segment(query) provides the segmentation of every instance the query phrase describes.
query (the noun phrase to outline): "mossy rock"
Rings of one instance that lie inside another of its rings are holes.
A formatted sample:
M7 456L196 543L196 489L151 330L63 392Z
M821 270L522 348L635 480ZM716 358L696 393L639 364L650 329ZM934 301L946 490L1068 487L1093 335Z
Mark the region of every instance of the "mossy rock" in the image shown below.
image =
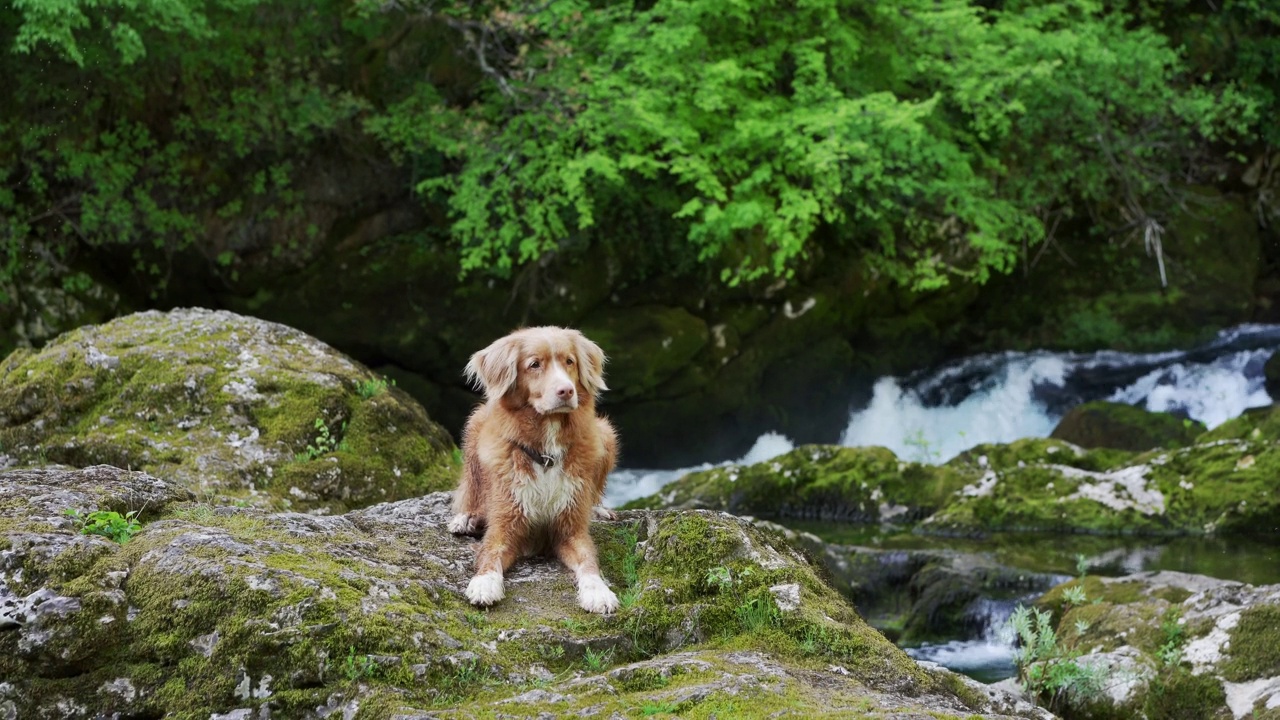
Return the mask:
M611 396L626 399L643 395L669 397L687 393L703 384L707 379L699 374L684 377L680 373L690 367L691 361L708 343L710 334L704 321L681 308L654 305L621 309L613 308L584 319L580 329L604 349L609 359Z
M1206 428L1203 423L1163 412L1153 412L1127 404L1104 401L1094 401L1077 406L1068 411L1053 430L1049 437L1067 441L1084 448L1107 448L1137 452L1160 448L1169 449L1190 445Z
M1280 352L1276 352L1269 357L1263 366L1264 388L1266 391L1274 400L1280 397Z
M855 448L808 444L768 461L746 466L733 465L688 474L654 495L634 501L627 507L706 508L773 518L813 519L868 523L918 521L944 505L952 494L971 480L971 473L963 470L902 461L889 449L877 447Z
M693 716L771 717L782 711L808 716L1043 717L1031 708L982 690L951 673L922 668L861 620L847 602L783 538L726 514L699 511L622 513L621 520L592 526L604 573L624 600L614 616L592 616L577 608L571 574L555 561L521 560L508 575L508 597L490 610L475 610L464 599L476 541L447 533L449 495L437 493L328 517L182 502L187 491L141 473L96 467L87 471L28 470L0 476L6 495L0 508L0 715L23 717L327 717L335 714L371 718L640 714L647 708ZM79 533L64 507L121 506L143 496L150 498L142 530L124 545Z
M5 272L8 276L0 292L5 298L0 304L0 357L20 347L38 347L65 331L88 324L102 322L128 311L128 304L113 288L111 282L100 282L87 274L73 272L56 261L60 253L49 244L61 242L57 240L41 240L29 233L22 238L24 260Z
M1197 438L1197 443L1208 443L1221 441L1234 440L1257 444L1280 442L1280 406L1274 405L1248 409L1240 415L1225 422Z
M1090 715L1080 715L1086 708L1066 697L1065 717L1093 717L1202 718L1262 717L1261 713L1280 704L1280 586L1256 586L1175 572L1146 572L1118 578L1085 577L1061 585L1040 598L1038 604L1052 612L1060 646L1082 653L1077 662L1106 664L1104 658L1127 657L1138 672L1124 671L1103 679L1107 691L1086 701Z
M1059 438L1024 438L1007 443L985 443L973 447L947 462L947 466L981 475L988 470L1008 470L1035 464L1056 464L1087 471L1100 472L1123 466L1134 457L1134 453L1115 449L1103 448L1088 449Z
M0 364L0 446L13 460L28 464L58 463L76 467L104 464L145 470L211 498L267 507L333 512L450 487L456 480L455 448L450 437L416 402L357 363L304 333L284 326L226 312L188 309L164 313L149 311L66 333L39 351L18 350Z
M1224 533L1280 533L1280 488L1274 479L1280 475L1280 446L1262 441L1220 440L1169 451L1140 455L1104 470L1089 470L1057 462L1024 463L1003 469L993 466L978 480L964 487L944 508L917 527L918 531L942 534L979 535L998 530L1076 532L1121 535L1129 534L1166 535Z
M1060 580L1061 575L1033 572L1000 563L990 553L927 549L886 549L825 541L813 533L792 530L763 519L755 524L775 530L819 560L830 574L830 583L850 597L863 618L901 645L981 636L990 629L982 605L983 600L1020 598L1047 590Z

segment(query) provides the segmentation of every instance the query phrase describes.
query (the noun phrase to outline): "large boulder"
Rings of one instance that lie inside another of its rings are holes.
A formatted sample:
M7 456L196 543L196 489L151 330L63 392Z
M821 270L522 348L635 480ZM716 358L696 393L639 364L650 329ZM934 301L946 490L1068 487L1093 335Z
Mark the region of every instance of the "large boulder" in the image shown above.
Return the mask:
M1139 452L1159 448L1171 449L1188 445L1207 429L1203 423L1166 412L1154 412L1127 404L1104 401L1093 401L1076 406L1066 413L1051 433L1050 437L1063 440L1084 448L1108 448Z
M704 511L623 513L620 520L592 526L605 577L618 589L624 605L614 616L590 616L577 608L570 574L556 562L522 559L509 575L508 598L487 612L469 607L462 593L471 572L474 542L447 533L448 494L437 493L329 517L189 503L187 491L142 473L97 467L78 471L24 470L0 477L0 717L45 718L118 717L313 718L331 717L620 716L669 712L740 717L833 713L903 717L1043 717L1043 713L948 673L916 664L863 621L785 539L728 515ZM143 528L125 544L83 533L65 511L130 507L144 500Z
M1054 461L991 469L955 494L944 508L919 525L918 531L945 534L978 535L997 530L1008 530L1167 535L1227 533L1280 533L1280 496L1275 480L1280 469L1280 447L1259 433L1249 438L1203 441L1188 448L1148 453L1111 468L1092 470Z
M1280 447L1273 440L1280 425L1280 414L1254 413L1205 434L1193 446L1138 455L1110 448L1087 450L1058 439L1024 439L1013 443L980 445L939 466L902 462L888 449L805 446L771 460L751 465L729 465L689 474L645 498L634 500L628 508L708 508L775 519L796 519L912 526L915 532L941 535L978 536L997 531L1172 535L1226 533L1280 533Z
M823 520L860 523L917 522L943 506L952 494L971 480L971 472L899 460L891 450L878 447L859 448L807 445L764 462L748 465L730 465L688 474L652 496L635 500L627 507L704 508L771 518Z
M144 470L207 496L268 507L333 512L450 487L456 480L455 448L449 435L410 397L349 358L308 335L284 326L227 312L190 309L164 313L149 311L65 333L39 351L17 350L0 365L0 446L12 462L32 464L58 463L76 467L105 464Z
M1088 712L1093 717L1200 718L1251 718L1271 720L1280 716L1280 585L1257 586L1168 571L1113 578L1088 577L1061 585L1044 596L1038 603L1052 613L1060 645L1084 653L1073 661L1080 666L1098 668L1104 673L1100 691L1087 697L1063 696L1069 717Z

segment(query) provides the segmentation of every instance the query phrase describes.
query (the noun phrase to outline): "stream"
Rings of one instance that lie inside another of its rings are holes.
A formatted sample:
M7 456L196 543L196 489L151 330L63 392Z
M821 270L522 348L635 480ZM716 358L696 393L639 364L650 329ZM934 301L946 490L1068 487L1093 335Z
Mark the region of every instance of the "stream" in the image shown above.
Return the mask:
M852 409L840 443L847 446L884 445L903 459L940 464L979 443L1007 443L1025 437L1046 437L1069 408L1091 400L1109 400L1190 417L1212 428L1253 407L1267 406L1273 401L1264 388L1263 364L1280 345L1280 325L1243 325L1220 332L1213 341L1189 350L1148 353L1006 352L969 357L903 377L886 377L876 381L868 405ZM1078 555L1087 559L1090 573L1117 576L1145 570L1174 570L1257 584L1280 583L1280 538L1153 538L1006 534L981 541L920 536L907 533L885 534L877 527L791 522L793 528L812 532L828 542L898 550L946 549L988 554L1002 565L1065 579L1075 573ZM1037 593L1025 598L982 598L969 609L981 631L976 637L955 638L943 643L905 648L916 659L932 661L989 683L1013 675L1012 641L1003 631L1006 619L1020 601L1034 598ZM673 470L620 469L611 475L604 502L611 507L651 494L687 473L723 465L758 463L792 450L793 442L778 433L765 433L744 457Z

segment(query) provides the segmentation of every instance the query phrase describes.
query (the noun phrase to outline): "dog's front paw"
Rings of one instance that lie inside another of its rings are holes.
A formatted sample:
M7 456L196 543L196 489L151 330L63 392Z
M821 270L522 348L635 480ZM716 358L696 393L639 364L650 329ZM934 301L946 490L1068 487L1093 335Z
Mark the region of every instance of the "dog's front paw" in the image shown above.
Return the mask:
M503 599L504 593L503 576L499 573L491 572L474 576L468 586L465 593L468 599L472 604L480 606L490 606Z
M459 535L476 535L479 523L479 517L465 513L458 513L451 518L447 524L447 528L451 533Z
M611 509L605 507L601 505L595 505L593 508L593 515L596 520L610 521L619 519L617 513Z
M597 575L587 575L580 580L578 590L578 600L581 607L589 612L601 614L607 614L616 611L620 605L618 599L612 590L606 585L601 577Z

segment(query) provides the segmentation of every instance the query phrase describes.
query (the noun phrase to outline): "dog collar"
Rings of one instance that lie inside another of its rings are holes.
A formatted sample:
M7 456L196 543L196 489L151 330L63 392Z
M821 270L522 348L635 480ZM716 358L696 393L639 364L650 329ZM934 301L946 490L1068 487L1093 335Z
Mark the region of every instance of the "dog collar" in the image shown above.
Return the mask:
M548 469L552 468L556 463L556 458L552 456L537 451L529 447L519 443L512 443L531 459L536 464Z

